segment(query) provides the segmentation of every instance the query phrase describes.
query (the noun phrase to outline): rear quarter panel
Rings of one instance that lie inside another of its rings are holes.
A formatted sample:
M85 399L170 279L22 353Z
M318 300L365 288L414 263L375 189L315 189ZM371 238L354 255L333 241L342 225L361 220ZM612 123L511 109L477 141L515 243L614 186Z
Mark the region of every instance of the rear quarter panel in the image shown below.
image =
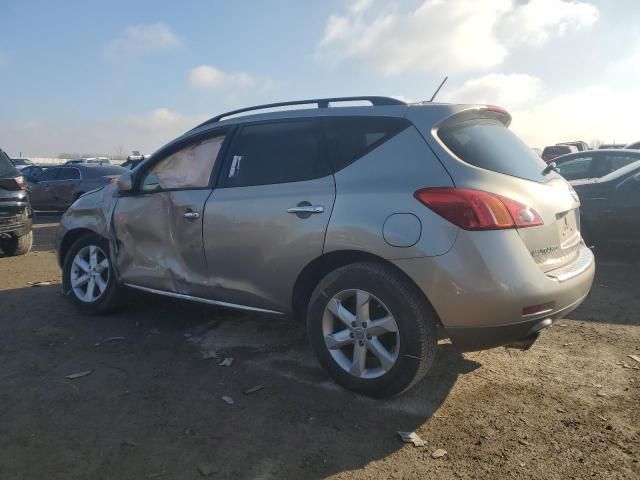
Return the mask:
M438 160L432 153L415 127L409 127L379 147L335 174L336 188L336 198L325 241L325 253L340 250L354 250L365 251L386 259L397 259L440 255L446 253L454 243L458 229L415 199L413 195L415 191L427 187L453 186L452 180ZM413 214L419 221L421 229L417 242L410 247L393 247L383 238L383 228L386 221L392 214Z

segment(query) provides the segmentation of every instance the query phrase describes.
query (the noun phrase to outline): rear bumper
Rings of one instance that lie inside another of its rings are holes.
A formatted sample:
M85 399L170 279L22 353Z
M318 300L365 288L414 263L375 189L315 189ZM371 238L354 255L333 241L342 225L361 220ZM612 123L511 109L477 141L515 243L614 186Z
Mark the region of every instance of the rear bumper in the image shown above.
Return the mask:
M32 212L26 199L19 198L11 201L0 201L0 234L14 234L19 236L27 234L32 229Z
M591 251L582 245L579 260L559 271L543 273L534 261L515 230L498 232L461 232L454 247L446 254L439 257L400 260L393 262L409 275L425 294L438 314L446 333L460 351L480 350L503 345L510 345L525 348L534 341L541 330L579 306L589 293L595 273L595 262ZM523 315L523 307L542 306L542 310L534 314Z

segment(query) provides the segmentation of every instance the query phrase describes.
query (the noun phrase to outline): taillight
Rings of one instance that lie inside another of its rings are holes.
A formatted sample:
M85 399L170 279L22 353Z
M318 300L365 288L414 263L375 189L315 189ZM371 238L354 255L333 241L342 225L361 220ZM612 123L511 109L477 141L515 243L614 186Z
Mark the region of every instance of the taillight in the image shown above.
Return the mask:
M457 188L441 187L443 188L427 188L416 191L414 195L419 201L444 218L465 230L489 230L530 227L543 224L541 217L533 208L505 197L491 193L477 190Z
M25 190L25 184L24 177L21 175L14 177L14 180L19 190Z

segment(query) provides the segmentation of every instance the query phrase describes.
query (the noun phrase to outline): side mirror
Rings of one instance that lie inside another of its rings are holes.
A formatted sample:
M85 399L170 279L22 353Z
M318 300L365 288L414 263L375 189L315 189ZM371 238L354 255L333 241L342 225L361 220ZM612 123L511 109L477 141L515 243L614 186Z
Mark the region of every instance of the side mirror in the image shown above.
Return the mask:
M118 192L124 193L131 192L133 188L133 180L131 172L124 172L118 177L117 182Z

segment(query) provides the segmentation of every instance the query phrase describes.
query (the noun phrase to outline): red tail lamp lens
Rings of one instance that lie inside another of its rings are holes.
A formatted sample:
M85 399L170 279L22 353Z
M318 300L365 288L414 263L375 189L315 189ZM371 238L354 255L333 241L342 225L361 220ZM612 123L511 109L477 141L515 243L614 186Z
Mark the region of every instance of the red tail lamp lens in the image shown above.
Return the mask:
M414 195L419 201L444 218L465 230L491 230L528 227L543 224L542 220L538 213L530 207L510 199L487 192L477 190L445 187L446 188L427 188L416 191Z

